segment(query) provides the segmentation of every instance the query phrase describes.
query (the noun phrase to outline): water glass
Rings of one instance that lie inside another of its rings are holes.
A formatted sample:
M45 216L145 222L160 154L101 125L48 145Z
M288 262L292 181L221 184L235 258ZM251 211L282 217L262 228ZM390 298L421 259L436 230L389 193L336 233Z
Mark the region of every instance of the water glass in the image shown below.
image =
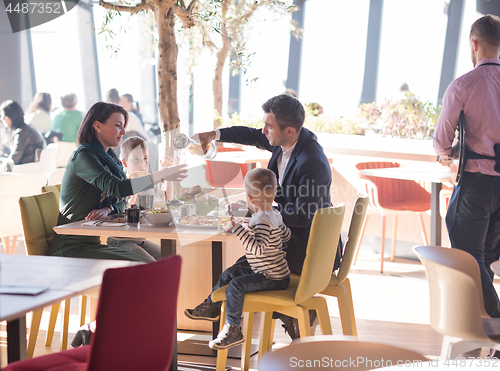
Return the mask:
M228 199L226 198L221 198L220 200L219 198L218 209L218 226L219 230L223 230L226 225L230 222L231 218L230 203Z

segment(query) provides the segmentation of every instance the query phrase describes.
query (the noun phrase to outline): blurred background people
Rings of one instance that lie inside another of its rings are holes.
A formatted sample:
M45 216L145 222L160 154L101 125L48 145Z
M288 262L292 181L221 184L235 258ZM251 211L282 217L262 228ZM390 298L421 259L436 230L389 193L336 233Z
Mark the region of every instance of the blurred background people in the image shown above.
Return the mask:
M127 133L125 137L126 138L134 136L138 136L146 140L150 139L150 136L144 127L142 122L139 118L133 111L133 96L129 94L125 94L120 97L119 105L123 107L128 113L128 120Z
M80 125L83 119L83 115L80 111L76 110L77 100L77 96L72 92L61 97L61 104L64 110L55 116L52 122L50 129L53 132L57 132L62 133L62 142L76 142L77 134Z
M143 123L142 115L139 111L139 110L135 108L134 107L134 100L132 95L130 94L123 94L120 99L120 104L126 111L130 113L131 112L135 114L139 119L142 125L144 126L144 121ZM138 104L137 107L138 108Z
M50 115L52 103L51 97L49 93L39 92L36 93L25 114L24 121L27 124L31 125L35 128L39 130L43 134L51 129L51 119Z
M106 94L106 101L109 103L120 104L120 96L117 90L118 89L113 88L109 90L108 90Z
M9 153L6 160L16 165L27 163L34 162L36 158L36 153L38 149L42 150L45 146L45 140L38 130L37 130L32 126L25 123L24 118L24 113L21 107L17 102L10 100L3 102L0 106L0 120L11 135L12 139Z

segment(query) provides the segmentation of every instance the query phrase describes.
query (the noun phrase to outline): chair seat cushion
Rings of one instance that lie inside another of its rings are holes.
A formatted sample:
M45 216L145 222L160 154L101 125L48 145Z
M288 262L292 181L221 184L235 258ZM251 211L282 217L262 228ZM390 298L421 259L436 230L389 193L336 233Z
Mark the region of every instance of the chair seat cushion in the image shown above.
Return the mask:
M289 306L296 305L295 300L295 294L297 287L290 287L285 290L277 290L261 291L246 293L245 298L245 304L253 304L263 302L270 305L279 306ZM217 302L226 300L226 293L227 285L226 285L213 292L211 295L211 299L213 302Z
M90 346L83 346L73 349L59 352L12 363L1 370L6 371L81 371L86 370L87 366L86 362L90 350Z
M380 204L383 208L393 210L403 210L417 212L424 212L430 209L430 196L429 199L421 200L413 200L411 199L399 201L395 200L391 200L385 199L384 202L380 199Z

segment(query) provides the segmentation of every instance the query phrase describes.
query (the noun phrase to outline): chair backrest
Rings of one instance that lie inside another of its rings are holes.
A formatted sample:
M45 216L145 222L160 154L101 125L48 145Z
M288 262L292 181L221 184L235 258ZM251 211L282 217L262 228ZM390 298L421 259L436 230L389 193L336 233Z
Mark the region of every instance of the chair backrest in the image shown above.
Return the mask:
M359 243L361 231L365 220L369 199L368 195L359 195L355 203L351 220L346 242L339 271L335 276L338 284L345 280L350 270L353 259L358 243Z
M266 353L259 360L258 367L259 371L288 371L310 369L335 369L340 370L353 369L361 371L393 366L413 363L413 367L418 367L420 361L425 362L429 360L423 355L413 351L384 344L351 340L339 340L332 336L315 336L294 340L290 345ZM307 361L311 362L310 366L305 365Z
M421 212L430 209L430 192L425 189L422 185L415 181L369 176L365 176L360 173L359 176L365 188L364 191L370 196L371 206L383 208ZM359 170L400 167L400 163L379 161L359 163L355 166ZM395 202L398 203L397 207L393 206Z
M65 171L65 168L57 168L55 169L47 172L47 185L52 185L61 184L62 182Z
M245 164L239 164L227 162L212 161L208 161L204 164L205 172L205 176L206 180L212 187L217 188L223 187L226 188L244 188L243 180L248 170L248 166ZM243 149L223 147L218 147L218 152L239 152L243 151Z
M339 239L345 208L344 205L319 209L315 213L312 223L303 268L295 296L295 302L298 304L312 297L312 296L326 288L330 281L337 251L337 244Z
M59 213L58 200L53 192L49 192L31 196L20 197L19 204L26 247L29 255L47 255L49 250L50 244L55 233L53 229L56 226Z
M412 248L425 266L429 286L430 298L430 320L432 328L438 333L455 337L482 340L487 339L483 329L482 318L487 316L484 307L479 269L477 262L470 254L461 250L436 246L419 246Z
M96 320L97 322L96 331L91 341L91 348L88 364L88 370L97 371L123 370L160 371L166 370L171 361L176 329L176 310L181 267L181 258L178 254L156 262L129 267L112 269L107 270L104 274L100 294Z
M42 187L41 189L42 193L51 192L52 192L56 195L58 203L59 204L61 185L62 184L58 184L54 185L47 185Z

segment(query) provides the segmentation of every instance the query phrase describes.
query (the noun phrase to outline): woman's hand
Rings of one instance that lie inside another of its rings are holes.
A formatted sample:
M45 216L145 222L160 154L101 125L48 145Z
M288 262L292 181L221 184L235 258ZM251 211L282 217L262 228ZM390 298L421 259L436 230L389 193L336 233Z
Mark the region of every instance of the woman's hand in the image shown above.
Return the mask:
M183 165L178 165L170 167L160 170L156 172L151 175L154 185L164 181L181 181L187 177L187 164L181 164Z
M87 220L97 220L107 216L112 212L112 208L110 207L106 207L99 209L95 209L90 212L85 218Z

